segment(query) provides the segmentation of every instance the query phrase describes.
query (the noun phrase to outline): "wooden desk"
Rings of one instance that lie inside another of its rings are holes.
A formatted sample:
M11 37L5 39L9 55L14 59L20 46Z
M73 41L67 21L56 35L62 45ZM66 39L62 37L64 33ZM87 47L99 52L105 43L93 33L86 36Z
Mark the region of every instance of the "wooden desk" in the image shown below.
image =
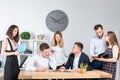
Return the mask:
M36 72L24 71L20 71L19 75L19 79L66 79L75 78L73 79L78 78L112 78L112 74L107 73L99 70L94 70L92 71L88 71L84 74L72 72Z

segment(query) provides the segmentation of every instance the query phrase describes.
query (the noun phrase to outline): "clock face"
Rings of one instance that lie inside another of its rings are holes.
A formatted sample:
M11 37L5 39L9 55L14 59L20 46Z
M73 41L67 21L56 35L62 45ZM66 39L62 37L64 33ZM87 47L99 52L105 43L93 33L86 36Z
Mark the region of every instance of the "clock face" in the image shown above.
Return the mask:
M68 25L68 17L67 16L63 11L59 10L55 10L51 12L50 12L47 17L46 20L46 24L49 30L53 32L60 31L61 31L61 32L65 30Z

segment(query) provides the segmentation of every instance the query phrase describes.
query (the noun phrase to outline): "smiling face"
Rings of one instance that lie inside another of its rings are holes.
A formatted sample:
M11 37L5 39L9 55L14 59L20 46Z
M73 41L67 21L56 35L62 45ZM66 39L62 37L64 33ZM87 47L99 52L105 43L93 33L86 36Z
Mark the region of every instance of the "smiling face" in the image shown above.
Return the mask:
M96 35L100 38L104 37L103 36L103 29L101 29L100 27L96 30L95 31Z
M105 37L107 42L109 42L110 36L109 37L107 33L106 36L107 37Z
M16 36L18 32L18 28L16 28L13 30L13 34L12 34L14 38Z
M6 34L10 39L15 40L18 44L19 38L19 29L17 25L11 25L8 29L6 33Z

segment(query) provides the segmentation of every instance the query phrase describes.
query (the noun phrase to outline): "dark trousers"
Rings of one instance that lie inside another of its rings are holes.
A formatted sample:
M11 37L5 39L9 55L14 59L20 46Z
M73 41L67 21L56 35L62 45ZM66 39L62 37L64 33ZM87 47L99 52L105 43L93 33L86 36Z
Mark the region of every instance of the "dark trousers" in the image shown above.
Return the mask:
M65 64L64 64L57 66L56 70L57 68L58 70L61 66L65 66Z
M93 69L97 69L102 70L102 62L100 61L94 60L91 62L91 67L92 65Z

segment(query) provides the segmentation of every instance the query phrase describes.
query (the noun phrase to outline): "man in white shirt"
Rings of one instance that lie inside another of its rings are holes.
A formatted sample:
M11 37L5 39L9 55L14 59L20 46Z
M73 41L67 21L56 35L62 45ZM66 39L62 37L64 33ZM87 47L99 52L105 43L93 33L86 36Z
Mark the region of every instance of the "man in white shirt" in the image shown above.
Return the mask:
M90 49L91 59L93 60L91 66L92 64L93 68L98 69L100 69L102 64L102 63L95 60L94 61L94 56L98 56L99 54L104 52L106 47L106 42L103 28L101 24L97 24L96 26L95 24L94 30L96 34L91 40L90 45Z
M43 72L49 70L51 68L55 70L56 68L56 63L55 59L53 55L49 49L49 45L46 43L42 43L39 48L40 48L40 53L38 54L34 54L30 59L26 65L26 66L25 70L38 71L38 72L41 71Z

